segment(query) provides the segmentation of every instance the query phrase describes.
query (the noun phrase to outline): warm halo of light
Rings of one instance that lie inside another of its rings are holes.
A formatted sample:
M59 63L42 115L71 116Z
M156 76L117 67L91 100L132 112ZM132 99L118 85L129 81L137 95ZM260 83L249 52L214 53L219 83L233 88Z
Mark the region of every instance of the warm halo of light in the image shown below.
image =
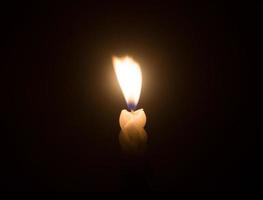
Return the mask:
M114 68L118 81L127 104L129 108L134 109L138 103L141 91L142 83L142 75L141 70L139 64L130 57L129 56L121 57L115 57L115 55L112 59Z

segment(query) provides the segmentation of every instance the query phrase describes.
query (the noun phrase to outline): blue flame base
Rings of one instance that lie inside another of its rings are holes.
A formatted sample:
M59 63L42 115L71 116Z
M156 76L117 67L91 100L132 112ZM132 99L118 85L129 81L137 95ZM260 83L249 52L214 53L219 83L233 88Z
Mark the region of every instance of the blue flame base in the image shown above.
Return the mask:
M134 111L136 109L136 105L133 103L128 103L127 105L129 110L132 111Z

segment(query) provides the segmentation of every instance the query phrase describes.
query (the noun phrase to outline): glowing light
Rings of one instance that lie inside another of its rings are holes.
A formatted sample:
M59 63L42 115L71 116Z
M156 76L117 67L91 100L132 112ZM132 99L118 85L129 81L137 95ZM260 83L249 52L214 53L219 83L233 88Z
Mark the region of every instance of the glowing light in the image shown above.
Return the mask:
M124 57L119 58L117 57L113 57L113 64L116 75L123 94L129 109L134 110L138 103L140 96L142 84L142 75L140 67L138 63L134 61L131 57L126 56Z

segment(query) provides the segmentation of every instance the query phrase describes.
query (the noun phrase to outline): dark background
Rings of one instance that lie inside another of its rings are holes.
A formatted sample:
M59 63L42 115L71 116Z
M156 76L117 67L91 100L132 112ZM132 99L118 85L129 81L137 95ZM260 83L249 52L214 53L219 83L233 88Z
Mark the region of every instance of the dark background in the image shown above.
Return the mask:
M96 4L34 3L12 3L1 7L2 56L1 91L1 111L2 115L0 185L2 191L121 191L121 157L118 139L119 128L118 120L121 109L127 108L113 70L111 59L113 55L130 55L141 64L143 75L143 86L138 108L144 108L147 116L146 130L149 136L147 157L149 164L149 187L151 191L253 191L258 189L257 148L246 114L247 104L245 94L247 87L245 75L250 62L247 56L247 36L253 41L253 36L249 35L255 22L254 18L258 5L248 6L243 4L209 3L192 3L186 4L159 2L149 3L110 3Z

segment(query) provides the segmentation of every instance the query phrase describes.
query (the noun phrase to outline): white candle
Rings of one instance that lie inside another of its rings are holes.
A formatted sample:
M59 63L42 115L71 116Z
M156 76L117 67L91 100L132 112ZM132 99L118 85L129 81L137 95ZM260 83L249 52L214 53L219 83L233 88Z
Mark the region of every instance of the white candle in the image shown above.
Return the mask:
M123 149L129 152L139 153L144 151L147 140L147 134L144 128L146 121L146 117L145 112L141 109L134 111L139 100L142 84L142 75L141 70L139 64L129 57L128 56L121 58L113 57L113 63L116 75L118 80L124 96L129 109L132 111L130 112L126 110L122 110L120 116L119 120L121 131L119 137L120 143Z
M146 117L145 113L142 109L138 109L140 110L130 112L126 110L122 110L119 120L121 128L122 129L119 136L120 143L122 147L125 151L138 153L142 153L144 151L147 140L147 134L145 130L144 131L144 127L146 123Z

